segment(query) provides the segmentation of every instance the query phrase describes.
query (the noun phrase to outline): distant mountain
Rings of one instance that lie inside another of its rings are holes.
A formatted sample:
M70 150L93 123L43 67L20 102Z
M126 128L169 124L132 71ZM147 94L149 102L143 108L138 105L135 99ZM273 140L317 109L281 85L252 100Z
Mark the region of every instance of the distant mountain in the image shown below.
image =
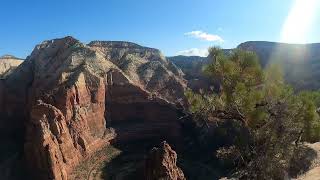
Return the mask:
M167 57L168 60L172 62L177 66L184 72L185 76L184 78L188 81L188 87L196 91L200 89L209 89L211 84L214 82L210 80L210 79L203 74L202 70L205 65L209 63L209 59L207 57L191 56L184 56L180 55L180 56Z
M315 90L320 88L320 43L308 44L289 44L272 42L256 41L249 41L251 42L246 42L239 45L238 48L246 50L255 52L259 56L262 66L265 67L269 64L274 63L280 64L283 68L287 82L293 85L297 90L301 90L306 89Z
M2 55L4 56L0 56L0 79L4 78L14 71L23 61L22 59L14 57L15 56L9 55Z
M273 42L259 41L249 41L239 45L238 48L250 51L252 51L256 52L260 59L262 65L264 66L269 63L273 60L275 61L288 62L293 63L300 64L304 62L308 62L308 63L312 61L319 60L320 58L320 43L306 44L290 44Z
M208 59L207 57L193 56L184 56L180 55L180 56L167 57L168 60L172 62L177 66L185 73L185 77L188 79L193 78L198 78L201 71L202 66L208 63Z
M167 57L168 60L172 62L178 67L182 70L185 75L185 77L184 77L188 82L188 87L196 91L200 89L207 90L212 89L212 83L215 88L218 84L216 83L214 79L211 79L203 74L203 67L211 61L208 57L192 56L184 56L180 55L178 56ZM232 49L223 49L224 53L228 54L232 52Z
M262 67L266 67L268 64L275 63L280 64L283 68L285 76L286 81L294 86L298 90L316 90L320 88L320 43L308 44L291 44L271 42L261 41L249 41L241 44L236 48L255 52L258 56L260 60ZM196 78L204 80L201 70L203 66L207 64L210 61L206 58L194 56L189 57L183 56L168 57L169 61L170 60L183 70L182 71L186 74L186 79L189 80L189 86L191 83ZM226 50L226 53L230 53L231 50ZM204 88L208 87L207 84Z

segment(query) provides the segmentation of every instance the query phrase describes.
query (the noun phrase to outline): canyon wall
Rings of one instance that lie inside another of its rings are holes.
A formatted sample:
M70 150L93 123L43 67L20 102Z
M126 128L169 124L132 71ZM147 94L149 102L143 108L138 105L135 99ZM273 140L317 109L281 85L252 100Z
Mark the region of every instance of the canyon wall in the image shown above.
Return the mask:
M17 152L21 151L22 143L24 158L29 171L34 179L68 179L68 175L76 165L102 147L107 145L111 142L125 142L148 138L165 139L177 142L180 137L180 125L178 121L181 112L175 105L183 101L173 101L177 88L180 94L179 98L184 99L183 92L185 87L184 80L180 75L180 71L160 55L159 51L139 46L139 51L145 52L142 65L154 59L160 59L157 63L161 70L149 68L140 69L138 81L135 77L138 71L130 71L122 66L115 57L108 57L109 52L136 52L136 48L131 46L124 47L123 44L132 44L123 42L121 48L113 45L106 51L92 44L88 46L71 37L46 41L36 46L31 54L15 71L0 82L0 103L1 127L8 129L8 138L10 133L19 132L15 141L18 145ZM146 81L142 80L145 74L156 74L155 86L148 86ZM139 58L136 63L135 58L125 64L132 67L140 63ZM174 87L169 90L166 84ZM132 57L138 55L134 53L128 56Z

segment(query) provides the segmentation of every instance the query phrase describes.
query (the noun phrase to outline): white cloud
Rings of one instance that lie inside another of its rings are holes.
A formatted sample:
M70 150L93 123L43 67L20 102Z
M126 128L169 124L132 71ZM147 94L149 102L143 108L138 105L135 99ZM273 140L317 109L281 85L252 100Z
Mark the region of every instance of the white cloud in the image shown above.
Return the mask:
M224 41L219 35L209 34L205 32L199 30L197 31L193 31L185 33L184 35L195 38L207 41L211 41L211 42L215 41L222 42Z
M190 49L177 52L177 55L192 56L196 56L207 57L208 55L208 49L190 48L192 49Z

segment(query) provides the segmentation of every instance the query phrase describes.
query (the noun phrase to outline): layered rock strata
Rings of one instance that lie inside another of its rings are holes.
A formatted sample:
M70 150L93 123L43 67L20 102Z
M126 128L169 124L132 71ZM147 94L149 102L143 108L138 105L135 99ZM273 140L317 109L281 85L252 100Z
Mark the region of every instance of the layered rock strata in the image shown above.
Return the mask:
M1 127L9 129L8 136L21 128L18 142L23 142L25 159L30 172L35 179L68 179L68 175L76 165L102 147L108 145L112 139L118 142L132 141L147 138L168 139L174 141L180 138L180 125L178 121L179 111L170 100L174 91L168 90L164 94L159 87L169 79L183 91L184 85L178 74L174 75L175 66L170 69L166 61L159 63L159 68L168 67L165 73L151 73L164 78L162 82L157 83L157 88L152 89L153 93L149 92L147 86L136 80L134 76L124 71L113 57L107 58L106 52L98 48L85 45L71 37L67 37L44 42L36 46L31 55L11 74L4 80L0 82L0 105ZM152 61L156 55L145 56L144 61ZM110 49L107 51L118 52L120 48L112 46L115 50ZM148 67L142 71L157 71ZM124 51L133 51L128 46Z

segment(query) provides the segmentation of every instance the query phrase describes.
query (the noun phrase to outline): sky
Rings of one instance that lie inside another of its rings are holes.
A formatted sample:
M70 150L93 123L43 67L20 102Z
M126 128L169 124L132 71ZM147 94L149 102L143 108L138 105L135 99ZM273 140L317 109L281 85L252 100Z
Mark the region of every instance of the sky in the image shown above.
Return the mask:
M141 45L160 49L165 56L184 55L206 55L208 46L219 46L223 48L233 48L244 41L272 41L292 43L311 43L320 42L320 0L89 0L0 0L0 55L9 54L24 58L30 54L35 46L43 41L71 35L84 43L88 43L93 40L114 40L135 42Z

